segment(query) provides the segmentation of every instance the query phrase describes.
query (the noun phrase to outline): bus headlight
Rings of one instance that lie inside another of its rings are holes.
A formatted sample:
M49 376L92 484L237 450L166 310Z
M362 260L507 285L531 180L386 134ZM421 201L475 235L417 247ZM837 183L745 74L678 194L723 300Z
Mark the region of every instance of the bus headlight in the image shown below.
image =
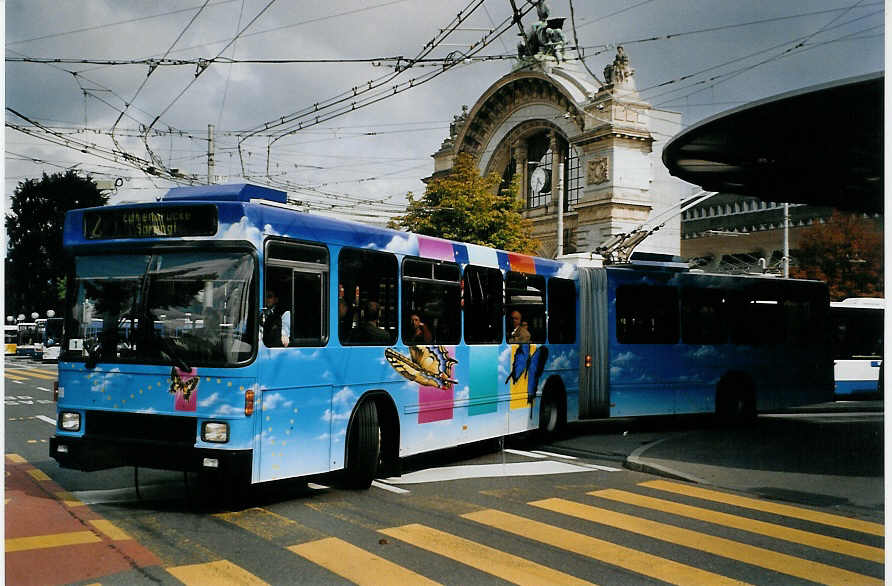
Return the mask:
M203 441L214 443L224 443L228 442L229 432L228 424L221 422L204 422L202 425L202 429L201 436Z
M81 422L81 418L80 413L74 412L61 412L59 418L59 427L63 430L71 432L75 432L80 430Z

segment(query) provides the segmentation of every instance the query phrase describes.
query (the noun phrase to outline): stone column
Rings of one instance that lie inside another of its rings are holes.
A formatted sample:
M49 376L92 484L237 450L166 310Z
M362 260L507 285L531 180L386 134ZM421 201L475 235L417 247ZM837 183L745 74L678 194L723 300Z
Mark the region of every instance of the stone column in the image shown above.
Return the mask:
M551 183L551 189L552 204L557 205L560 186L560 176L561 154L559 150L559 143L557 133L553 130L550 135L550 149L552 154Z
M516 168L514 173L519 177L520 183L519 190L517 196L524 208L526 207L528 189L529 189L528 165L527 161L528 157L528 152L526 140L518 140L512 147L514 155Z

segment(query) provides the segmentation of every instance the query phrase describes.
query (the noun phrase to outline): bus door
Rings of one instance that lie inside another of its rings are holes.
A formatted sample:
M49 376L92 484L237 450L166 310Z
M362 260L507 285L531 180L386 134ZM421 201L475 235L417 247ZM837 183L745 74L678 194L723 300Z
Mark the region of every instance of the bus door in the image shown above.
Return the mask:
M602 268L581 268L579 270L579 287L580 367L579 398L579 419L587 419L606 417L610 415L608 344L607 271Z
M328 253L325 246L269 239L266 244L263 327L267 335L262 335L258 358L260 365L259 429L255 429L255 479L262 481L330 471L333 424L343 424L350 414L353 403L344 399L341 404L333 404L333 386L328 383L331 379L330 350L326 348L329 336Z

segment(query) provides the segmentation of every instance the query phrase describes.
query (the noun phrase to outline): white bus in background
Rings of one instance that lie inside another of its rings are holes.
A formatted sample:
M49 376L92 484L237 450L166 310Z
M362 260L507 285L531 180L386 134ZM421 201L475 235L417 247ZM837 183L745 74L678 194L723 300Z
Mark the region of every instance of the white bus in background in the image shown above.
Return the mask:
M842 301L830 303L835 383L835 393L838 398L851 398L875 396L882 392L884 312L885 302L883 298L848 298Z
M44 335L42 358L42 362L58 362L60 354L63 332L63 327L64 319L57 317L51 317L46 320Z

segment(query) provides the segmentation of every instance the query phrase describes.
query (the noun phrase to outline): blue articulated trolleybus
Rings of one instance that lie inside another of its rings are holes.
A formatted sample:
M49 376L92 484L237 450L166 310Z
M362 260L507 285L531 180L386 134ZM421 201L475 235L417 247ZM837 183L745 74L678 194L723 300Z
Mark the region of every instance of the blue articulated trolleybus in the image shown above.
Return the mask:
M536 429L552 433L567 421L600 417L712 412L745 415L764 409L832 397L832 365L826 340L827 290L821 283L696 274L672 262L642 262L592 268L306 214L287 204L284 192L248 185L172 188L161 201L72 211L66 217L64 245L70 260L64 344L59 367L58 422L49 452L62 466L86 470L131 466L205 472L241 485L338 471L347 485L366 488L375 477L398 474L400 457Z

